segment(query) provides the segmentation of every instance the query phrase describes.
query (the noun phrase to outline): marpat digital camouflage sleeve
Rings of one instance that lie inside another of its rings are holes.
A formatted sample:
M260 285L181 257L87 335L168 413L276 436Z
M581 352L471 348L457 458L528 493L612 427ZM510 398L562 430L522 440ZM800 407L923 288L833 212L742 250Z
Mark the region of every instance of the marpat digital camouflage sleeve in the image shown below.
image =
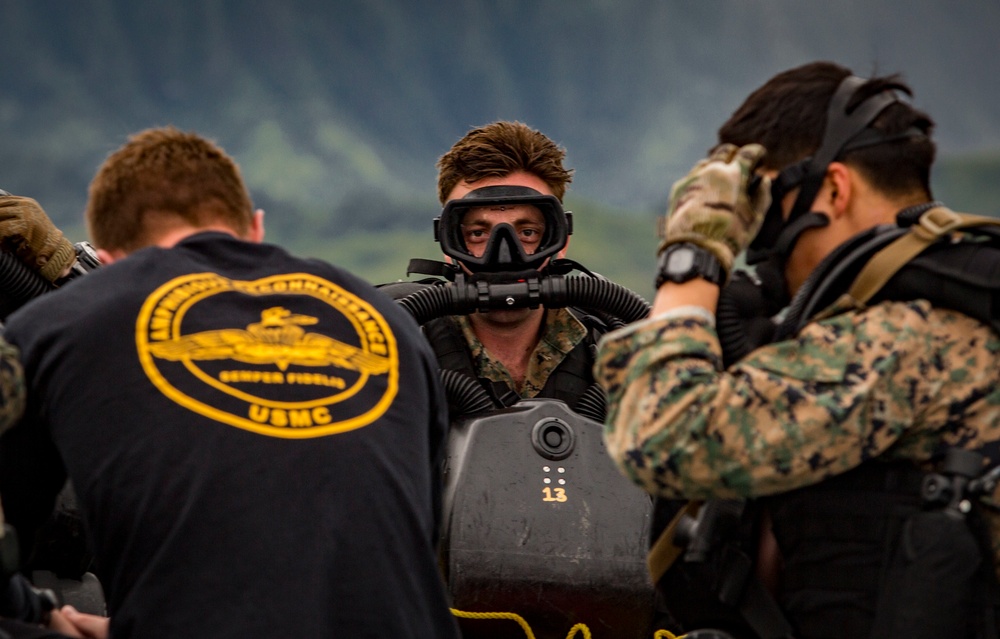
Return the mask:
M714 329L703 318L654 318L608 334L601 343L594 375L608 392L609 410L606 440L609 453L627 476L654 495L700 499L762 496L798 488L848 470L877 455L925 461L951 444L983 450L992 464L997 463L997 443L1000 438L1000 341L988 328L964 316L919 302L886 303L858 312L845 313L806 327L795 339L764 346L724 372L720 370L721 352Z

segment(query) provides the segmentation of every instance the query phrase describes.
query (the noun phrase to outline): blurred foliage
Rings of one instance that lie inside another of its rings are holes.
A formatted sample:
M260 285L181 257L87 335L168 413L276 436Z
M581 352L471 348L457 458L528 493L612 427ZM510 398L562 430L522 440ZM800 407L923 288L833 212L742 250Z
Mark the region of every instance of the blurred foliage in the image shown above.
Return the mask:
M382 0L287 0L279 4L262 0L92 0L86 3L36 0L3 2L5 34L0 41L0 188L36 197L71 238L84 238L81 216L89 180L104 157L136 130L169 123L214 138L239 161L255 203L266 211L269 239L341 264L376 282L403 277L409 257L437 257L429 225L439 208L434 196L435 160L471 127L498 119L526 121L566 147L575 175L568 204L578 215L569 257L648 296L655 243L651 211L661 211L670 185L713 144L715 129L752 89L778 71L815 59L833 59L862 74L902 72L915 91L915 103L934 115L942 159L934 177L936 194L956 209L998 214L1000 181L1000 84L983 80L1000 75L995 28L1000 21L1000 3L942 3L931 0L840 0L830 3L661 0L555 2L463 0L440 4ZM927 42L962 42L960 47L928 47Z
M574 231L567 256L591 270L635 291L652 302L656 248L659 240L656 234L656 217L651 213L640 213L611 209L592 202L570 201L568 207L574 212Z
M935 197L957 211L1000 217L1000 152L994 153L982 153L965 156L943 158L936 163L932 179Z
M1000 84L981 80L1000 75L994 26L1000 22L1000 5L994 2L950 4L927 0L838 0L834 9L828 3L659 0L561 2L462 0L436 5L395 0L288 0L278 3L261 0L93 0L84 3L36 0L3 2L5 33L0 42L0 187L40 198L62 226L78 224L88 182L101 160L133 131L168 123L213 137L240 162L255 199L284 216L271 227L289 237L300 226L314 231L377 190L391 203L434 198L434 161L469 128L498 119L518 119L538 128L566 147L576 172L573 194L620 209L645 211L663 198L665 177L680 175L714 142L714 130L748 92L777 71L814 59L835 59L862 74L903 71L921 105L936 117L938 137L949 155L1000 147ZM962 42L962 47L926 47L927 42Z

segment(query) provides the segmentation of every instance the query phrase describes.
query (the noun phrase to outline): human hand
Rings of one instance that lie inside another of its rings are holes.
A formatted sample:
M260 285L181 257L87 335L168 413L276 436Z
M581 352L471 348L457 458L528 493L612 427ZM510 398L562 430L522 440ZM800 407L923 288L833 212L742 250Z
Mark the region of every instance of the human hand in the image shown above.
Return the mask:
M55 281L66 272L76 259L75 248L54 225L36 201L30 198L8 195L0 197L0 242L10 247L20 260L33 270L49 281Z
M108 639L110 619L106 617L79 612L71 606L67 605L58 610L52 611L49 624L49 628L68 636L83 639Z
M766 152L762 145L752 144L738 148L730 143L719 146L709 157L698 162L689 174L673 185L665 221L663 238L658 249L658 254L671 244L681 242L692 242L713 253L727 274L731 271L734 258L747 247L759 229L770 204L770 181L766 176L756 180L755 172ZM753 193L747 193L751 184Z

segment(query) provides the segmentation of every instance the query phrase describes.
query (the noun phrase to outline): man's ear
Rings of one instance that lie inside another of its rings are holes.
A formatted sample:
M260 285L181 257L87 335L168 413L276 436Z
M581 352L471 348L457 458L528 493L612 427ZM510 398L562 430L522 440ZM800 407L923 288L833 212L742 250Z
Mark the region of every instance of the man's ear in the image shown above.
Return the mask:
M119 260L124 258L127 254L121 249L108 250L99 248L95 250L102 265L109 265Z
M828 201L832 214L838 218L844 215L848 209L854 190L852 171L845 164L838 162L833 162L828 166L826 180L829 188Z
M250 228L247 234L247 240L255 243L259 243L263 242L265 236L264 219L264 209L257 209L252 216Z

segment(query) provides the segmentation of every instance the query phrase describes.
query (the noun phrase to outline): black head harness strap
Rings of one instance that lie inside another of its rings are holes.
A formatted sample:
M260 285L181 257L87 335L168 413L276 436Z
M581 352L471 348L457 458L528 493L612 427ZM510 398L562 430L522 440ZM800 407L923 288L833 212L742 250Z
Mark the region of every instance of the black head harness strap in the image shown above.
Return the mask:
M855 76L848 76L839 85L828 107L826 126L820 147L814 155L784 169L772 182L772 202L760 231L747 252L747 263L754 264L776 255L782 262L791 251L801 233L808 229L827 225L830 221L825 214L810 210L826 175L827 167L847 150L923 134L918 128L899 136L886 136L867 127L889 106L900 100L891 87L866 99L849 112L847 107L855 93L868 80ZM787 220L783 219L781 203L784 196L797 186L800 190Z

